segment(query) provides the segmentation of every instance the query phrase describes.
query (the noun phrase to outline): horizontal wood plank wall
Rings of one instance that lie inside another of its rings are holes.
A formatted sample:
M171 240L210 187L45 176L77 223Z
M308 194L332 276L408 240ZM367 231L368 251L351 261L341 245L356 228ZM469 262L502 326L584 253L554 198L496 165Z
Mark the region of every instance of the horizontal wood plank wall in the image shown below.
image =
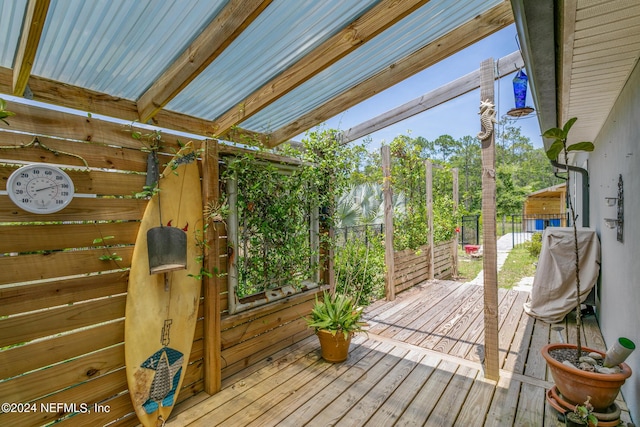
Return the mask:
M76 193L93 195L89 198L75 198L68 207L58 213L46 215L31 214L16 208L6 195L0 195L0 370L0 401L42 404L59 403L96 405L108 405L109 412L73 412L72 405L46 412L0 414L0 425L37 426L60 420L57 425L133 426L138 424L128 395L124 363L124 312L130 263L139 223L148 202L132 197L145 183L147 153L143 142L134 138L129 127L82 116L30 106L12 105L8 108L15 113L8 127L0 124L0 146L28 145L36 135L39 141L50 148L80 156L86 160L91 170L86 170L82 161L72 156L58 155L40 148L0 149L0 190L5 190L8 176L24 162L43 162L57 164L64 168L74 181ZM222 229L217 243L220 257L218 274L222 281L220 296L222 339L222 376L227 377L283 348L313 334L303 319L310 311L317 291L310 291L233 316L229 316L226 278L228 261L226 231ZM200 309L189 366L178 401L183 401L204 389L203 301ZM178 148L179 136L163 134L165 146L159 162L166 163ZM114 253L122 259L101 261L100 256ZM102 243L93 243L95 239L113 236ZM233 152L236 147L223 147L224 152Z
M395 273L394 278L394 284L396 293L407 289L428 279L429 277L429 266L430 248L427 244L415 250L409 249L394 252ZM453 256L451 252L451 242L440 242L435 245L434 264L435 268L434 277L438 279L444 279L452 276L453 272Z
M89 171L77 157L54 153L38 147L0 150L0 190L5 190L8 176L24 162L43 162L57 164L66 169L76 185L76 192L92 196L75 198L68 207L57 213L45 215L31 214L18 209L6 195L0 195L0 367L0 402L36 403L37 412L0 414L0 425L23 426L38 426L62 419L58 425L103 425L118 420L115 425L137 425L127 390L123 351L125 302L131 257L139 223L148 202L132 197L145 185L147 156L143 141L133 138L129 127L88 117L12 103L7 109L15 112L8 127L0 122L0 147L26 145L36 136L41 143L55 150L81 156L89 164ZM202 302L192 352L179 400L183 400L203 390L203 329ZM165 164L178 147L179 136L163 134L164 147L160 162ZM109 412L74 413L72 404L87 404L93 409L95 403L109 406ZM69 406L42 412L40 404L65 403ZM122 259L101 261L100 256L114 253ZM94 243L94 239L114 236L103 243Z
M430 246L424 245L415 250L409 249L394 252L394 262L395 266L394 283L396 293L400 292L428 279L429 275L429 268Z
M438 279L444 279L452 277L453 273L453 255L452 250L453 246L451 240L446 242L442 242L435 244L434 263L434 277Z
M233 315L229 315L227 293L221 295L222 316L221 320L222 364L222 379L226 378L284 348L313 334L313 330L308 328L304 319L310 312L316 296L319 290L311 290Z

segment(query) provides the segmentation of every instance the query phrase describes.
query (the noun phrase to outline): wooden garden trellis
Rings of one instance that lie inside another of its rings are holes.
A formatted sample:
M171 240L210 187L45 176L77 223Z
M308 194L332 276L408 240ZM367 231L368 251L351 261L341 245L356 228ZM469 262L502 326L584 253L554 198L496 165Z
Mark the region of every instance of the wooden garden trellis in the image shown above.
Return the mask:
M429 233L429 246L435 249L434 242L433 211L433 183L432 170L434 166L439 169L443 169L441 165L434 164L429 160L424 161L426 173L426 192L427 196L426 200L427 206L428 225ZM453 214L455 218L457 212L458 202L458 168L452 168L453 206ZM457 253L458 237L456 232L453 237L451 246L453 261L452 260L453 276L457 276ZM429 278L430 280L434 279L435 265L435 253L432 249L430 259L430 269Z
M396 278L396 269L393 242L393 192L391 182L391 159L389 146L382 146L381 151L383 179L384 216L385 238L385 263L387 268L385 278L386 299L390 301L395 299L396 288L395 284ZM428 230L428 270L427 279L432 280L435 276L436 247L434 243L432 177L432 170L434 166L431 161L425 159L424 163L426 172L426 195ZM457 275L457 233L449 246L451 253L453 275ZM453 194L454 202L453 213L457 212L458 182L458 170L453 168ZM436 164L434 167L443 168Z

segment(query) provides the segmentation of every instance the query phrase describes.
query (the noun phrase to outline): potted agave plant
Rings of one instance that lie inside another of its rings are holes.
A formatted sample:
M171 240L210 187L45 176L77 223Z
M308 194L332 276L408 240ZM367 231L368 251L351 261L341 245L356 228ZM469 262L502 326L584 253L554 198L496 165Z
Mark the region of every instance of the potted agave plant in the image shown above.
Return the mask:
M363 307L357 307L354 298L338 293L331 294L325 290L322 299L317 298L310 316L306 318L308 326L315 329L320 342L322 356L326 361L334 363L342 362L347 359L350 342L352 337L355 333L364 331L365 323L361 321Z
M541 351L549 367L558 390L566 400L574 404L590 400L590 404L598 410L604 410L610 407L616 399L620 388L631 374L628 364L622 363L607 373L598 365L604 358L605 354L594 349L583 347L581 342L582 328L580 261L576 220L577 216L570 197L568 201L573 231L574 242L576 298L575 304L576 322L576 345L563 343L550 344L544 347ZM578 118L572 118L561 128L552 128L544 132L543 136L555 140L546 151L548 158L554 160L562 153L567 166L569 152L576 151L593 151L594 147L593 142L581 142L569 145L567 143L569 131ZM593 366L593 370L585 366L584 370L579 368L580 364L588 361ZM571 354L568 360L561 360L560 354L565 356ZM567 176L567 188L570 188L569 176Z

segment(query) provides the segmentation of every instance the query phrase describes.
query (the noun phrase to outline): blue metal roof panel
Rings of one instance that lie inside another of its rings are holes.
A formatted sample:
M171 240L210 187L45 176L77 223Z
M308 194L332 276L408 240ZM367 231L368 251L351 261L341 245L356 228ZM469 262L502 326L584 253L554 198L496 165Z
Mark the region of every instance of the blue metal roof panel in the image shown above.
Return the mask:
M224 6L229 0L193 0L187 3L179 0L149 0L145 1L115 0L52 0L32 72L35 75L131 100L137 100L141 95L192 41Z
M355 18L363 14L381 0L336 1L298 0L276 0L205 70L165 107L170 110L211 120L216 118L237 105L249 95L296 62L309 52L336 33Z
M416 51L487 10L499 4L503 0L432 0L413 14L402 20L354 52L346 56L311 79L240 124L241 128L258 132L269 133L293 121L302 115L315 109L341 93L376 74L412 52Z
M8 68L12 68L14 63L15 54L18 46L20 34L28 0L16 0L14 1L0 1L0 66Z

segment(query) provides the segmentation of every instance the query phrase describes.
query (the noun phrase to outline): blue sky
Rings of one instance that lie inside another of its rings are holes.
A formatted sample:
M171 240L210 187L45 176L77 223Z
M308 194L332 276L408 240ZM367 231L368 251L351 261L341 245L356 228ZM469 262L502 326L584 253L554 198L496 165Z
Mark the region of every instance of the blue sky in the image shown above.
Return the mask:
M334 117L325 123L324 127L345 130L390 110L469 73L479 68L482 61L491 57L496 60L519 49L515 26L511 25L456 54ZM396 135L409 134L413 137L422 136L430 141L444 134L448 134L457 139L467 135L475 136L480 130L480 123L478 114L480 99L479 89L372 134L372 142L366 147L371 150L377 150L383 141L390 142ZM507 111L514 107L512 81L515 73L500 79L500 85L496 85L497 112L499 118L505 115ZM521 133L529 138L535 147L541 147L542 143L537 117L532 114L516 121L515 125L521 127ZM526 106L534 106L529 90Z

